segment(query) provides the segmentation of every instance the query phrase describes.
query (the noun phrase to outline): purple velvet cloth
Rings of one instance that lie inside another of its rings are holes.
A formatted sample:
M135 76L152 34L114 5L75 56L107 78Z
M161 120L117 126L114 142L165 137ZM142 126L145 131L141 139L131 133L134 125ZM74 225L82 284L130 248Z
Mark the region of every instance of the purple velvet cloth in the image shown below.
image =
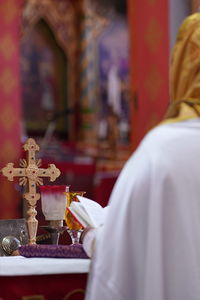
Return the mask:
M37 245L22 245L19 249L19 253L21 256L28 257L38 257L57 258L88 258L88 257L83 248L81 244L69 245L39 245L35 244Z

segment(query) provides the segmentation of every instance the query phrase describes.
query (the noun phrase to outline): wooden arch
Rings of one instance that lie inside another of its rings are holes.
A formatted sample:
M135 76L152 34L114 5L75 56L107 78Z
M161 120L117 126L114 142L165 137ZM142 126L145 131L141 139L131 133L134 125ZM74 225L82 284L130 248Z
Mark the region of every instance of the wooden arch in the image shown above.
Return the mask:
M66 78L70 79L66 84L68 88L67 96L68 100L68 104L70 107L74 107L79 96L78 94L79 92L78 86L79 78L78 79L79 69L78 60L80 32L80 22L81 6L82 0L75 1L67 0L61 0L57 1L49 0L26 0L22 12L22 41L33 27L37 25L40 20L44 20L47 24L53 33L57 43L63 50L66 56L68 61ZM71 130L69 138L73 140L75 136L74 134L74 130ZM74 125L75 120L71 117L70 123Z

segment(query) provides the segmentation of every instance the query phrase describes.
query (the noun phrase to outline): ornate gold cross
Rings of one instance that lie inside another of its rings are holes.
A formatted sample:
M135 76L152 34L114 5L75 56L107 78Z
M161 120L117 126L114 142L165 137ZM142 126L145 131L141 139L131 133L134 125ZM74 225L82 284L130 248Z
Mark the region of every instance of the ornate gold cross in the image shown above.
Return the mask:
M1 170L3 175L8 178L9 181L13 181L15 177L19 177L19 184L25 186L27 191L23 194L23 198L27 200L28 206L27 214L28 216L27 223L29 235L29 244L36 244L36 237L38 225L38 222L35 216L37 215L36 206L37 201L40 199L40 195L37 191L36 187L43 184L43 179L40 177L49 177L50 181L54 181L60 174L60 170L53 164L49 164L48 169L39 168L41 164L41 159L36 159L35 155L36 151L39 151L39 147L36 143L34 139L29 138L23 146L24 149L27 153L27 159L20 159L20 168L14 168L14 163L9 163Z

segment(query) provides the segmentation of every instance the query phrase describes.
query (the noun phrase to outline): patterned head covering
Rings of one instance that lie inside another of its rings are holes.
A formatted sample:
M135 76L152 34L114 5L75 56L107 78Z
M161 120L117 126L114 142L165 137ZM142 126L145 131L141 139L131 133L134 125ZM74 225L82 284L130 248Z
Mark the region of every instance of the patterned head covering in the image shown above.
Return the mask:
M170 89L171 99L172 103L167 114L166 118L175 118L179 121L197 117L200 117L200 13L196 13L191 15L185 19L179 29L176 42L174 47L170 64Z

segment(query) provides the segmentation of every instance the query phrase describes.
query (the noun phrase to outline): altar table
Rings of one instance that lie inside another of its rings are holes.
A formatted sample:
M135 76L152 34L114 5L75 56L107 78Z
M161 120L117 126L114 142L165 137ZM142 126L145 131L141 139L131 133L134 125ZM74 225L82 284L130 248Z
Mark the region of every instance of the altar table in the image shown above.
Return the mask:
M87 281L87 275L89 271L90 263L90 259L73 259L51 258L27 258L20 256L13 257L0 257L0 300L84 300L84 293Z

